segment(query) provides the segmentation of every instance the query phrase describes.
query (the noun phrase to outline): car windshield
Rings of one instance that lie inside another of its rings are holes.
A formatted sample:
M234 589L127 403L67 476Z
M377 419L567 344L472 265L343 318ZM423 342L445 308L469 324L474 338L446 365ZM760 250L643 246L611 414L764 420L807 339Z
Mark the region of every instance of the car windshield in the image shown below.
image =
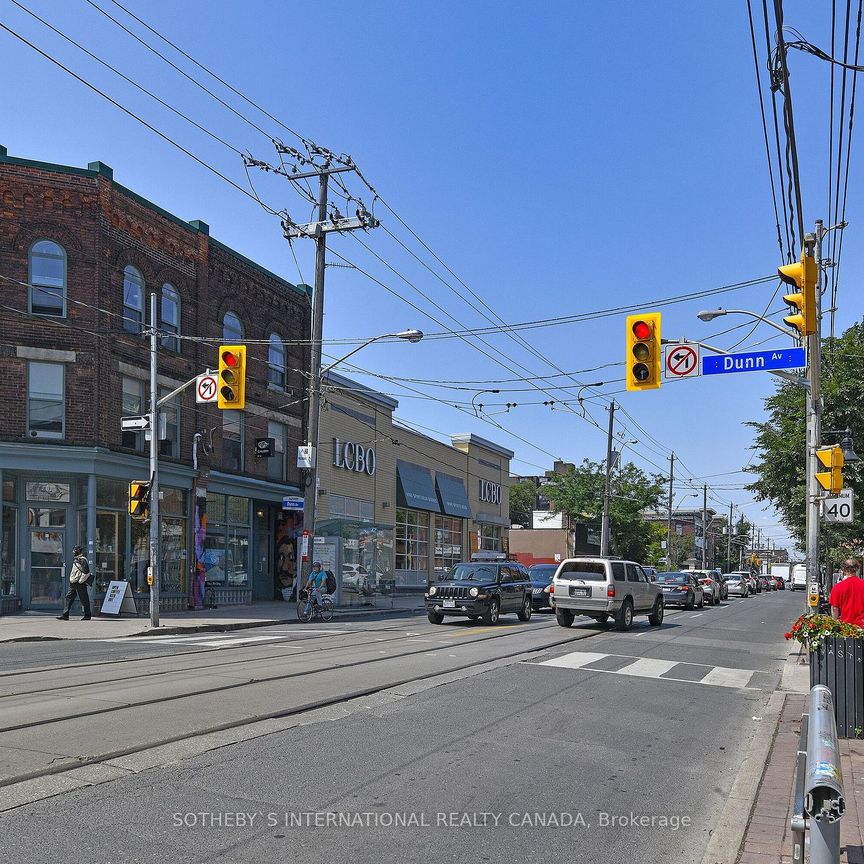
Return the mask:
M657 573L657 583L678 584L686 584L688 580L687 575L682 573Z
M457 581L495 581L497 577L497 568L494 564L472 563L456 564L448 574L447 579Z
M572 561L563 563L559 578L576 579L587 581L605 581L606 577L606 570L605 563L601 561L594 562L590 561Z
M536 584L546 585L550 583L557 569L558 564L540 564L529 567L529 576L532 582Z

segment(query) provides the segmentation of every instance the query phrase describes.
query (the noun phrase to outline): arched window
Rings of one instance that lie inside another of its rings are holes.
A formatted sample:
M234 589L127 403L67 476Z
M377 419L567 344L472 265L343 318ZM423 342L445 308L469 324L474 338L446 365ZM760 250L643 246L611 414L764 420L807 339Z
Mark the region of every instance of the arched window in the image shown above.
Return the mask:
M51 240L39 240L31 246L29 256L30 312L43 315L66 317L67 260L64 248Z
M144 318L144 280L139 271L131 265L124 268L123 305L123 328L129 332L139 334L142 330Z
M223 331L222 335L223 341L228 344L234 344L242 341L244 334L243 326L237 314L231 311L224 313L223 322Z
M268 360L268 383L284 391L286 383L286 358L284 345L280 337L275 333L271 333L269 337Z
M161 329L163 333L162 342L163 347L179 352L180 348L180 296L176 289L169 283L165 283L162 288L161 305Z

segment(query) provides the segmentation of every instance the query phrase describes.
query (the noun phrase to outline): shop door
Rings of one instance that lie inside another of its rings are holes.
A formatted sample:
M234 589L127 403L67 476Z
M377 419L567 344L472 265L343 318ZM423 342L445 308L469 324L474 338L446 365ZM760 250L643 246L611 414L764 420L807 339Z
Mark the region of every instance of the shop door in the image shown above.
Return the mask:
M62 609L65 586L66 508L30 508L28 513L29 529L29 539L30 607L37 609Z
M253 601L272 601L275 595L274 576L271 564L271 538L269 533L255 533L255 563L253 583Z

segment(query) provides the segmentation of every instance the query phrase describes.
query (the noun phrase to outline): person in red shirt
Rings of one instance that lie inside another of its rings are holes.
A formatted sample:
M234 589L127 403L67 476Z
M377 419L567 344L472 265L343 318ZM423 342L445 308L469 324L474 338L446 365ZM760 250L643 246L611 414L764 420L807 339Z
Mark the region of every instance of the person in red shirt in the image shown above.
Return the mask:
M844 562L842 569L843 579L833 587L830 596L831 614L835 619L860 626L864 626L864 581L860 577L859 563L853 559L849 559Z

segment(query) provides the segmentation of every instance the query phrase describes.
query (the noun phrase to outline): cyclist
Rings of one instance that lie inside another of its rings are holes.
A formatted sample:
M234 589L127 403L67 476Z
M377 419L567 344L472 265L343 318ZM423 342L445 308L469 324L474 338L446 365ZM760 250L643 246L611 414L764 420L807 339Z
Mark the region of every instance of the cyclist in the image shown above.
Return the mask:
M314 562L307 581L305 587L307 594L306 615L310 614L314 605L322 606L321 590L326 583L326 574L322 571L322 566L320 562Z

